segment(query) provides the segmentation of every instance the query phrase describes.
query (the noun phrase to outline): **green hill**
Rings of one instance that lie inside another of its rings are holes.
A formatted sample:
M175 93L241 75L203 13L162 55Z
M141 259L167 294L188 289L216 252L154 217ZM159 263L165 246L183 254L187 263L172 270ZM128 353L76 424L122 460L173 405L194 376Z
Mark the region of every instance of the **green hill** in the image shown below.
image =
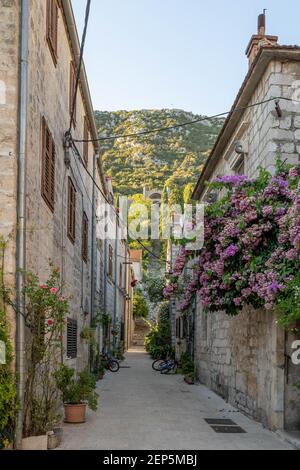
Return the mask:
M103 163L105 172L113 178L115 192L128 195L140 193L144 186L150 189L163 189L166 183L170 178L183 186L187 184L196 182L197 178L223 124L224 119L215 119L168 131L149 135L133 139L123 139L101 142ZM141 132L155 128L172 126L197 119L202 117L185 111L173 109L151 110L106 112L96 111L95 115L100 137L122 135Z

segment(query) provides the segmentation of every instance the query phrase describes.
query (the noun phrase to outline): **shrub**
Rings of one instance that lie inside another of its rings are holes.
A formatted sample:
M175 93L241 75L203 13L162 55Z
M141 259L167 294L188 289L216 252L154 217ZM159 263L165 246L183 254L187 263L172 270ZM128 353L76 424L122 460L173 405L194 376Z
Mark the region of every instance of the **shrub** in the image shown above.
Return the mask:
M195 373L195 368L194 364L191 360L188 354L189 353L183 353L181 357L181 370L184 376L194 377Z
M13 355L11 342L9 334L9 326L6 313L6 305L8 293L4 285L4 256L6 245L5 241L0 236L0 340L4 346L5 360L5 364L0 364L0 450L3 449L8 448L14 440L16 417L18 407L17 402L16 379L12 370Z
M140 291L139 289L135 291L133 298L133 314L134 318L139 319L137 318L142 318L146 319L148 317L149 313L149 308L146 300L143 295L141 289Z
M165 279L161 277L158 277L154 278L148 278L146 281L146 286L147 290L150 300L154 303L161 302L164 300L164 296L163 291L165 287Z
M87 371L83 371L75 378L75 370L62 365L59 370L54 373L56 384L61 393L64 404L80 404L84 402L88 403L89 408L96 412L97 409L98 394L95 392L96 386L96 381L94 376Z
M169 313L169 302L163 302L160 306L158 316L158 321L155 325L150 324L150 333L146 336L145 343L146 349L149 353L153 359L166 358L173 355L172 341L171 334L170 318Z

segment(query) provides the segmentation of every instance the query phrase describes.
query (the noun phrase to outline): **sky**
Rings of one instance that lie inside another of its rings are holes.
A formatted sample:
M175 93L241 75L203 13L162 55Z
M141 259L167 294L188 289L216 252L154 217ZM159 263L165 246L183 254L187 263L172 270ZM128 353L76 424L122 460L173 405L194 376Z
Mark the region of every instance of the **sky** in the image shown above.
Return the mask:
M300 0L255 0L249 1L225 0L130 0L92 0L91 11L84 58L89 80L94 109L111 111L125 110L175 108L209 116L229 110L247 72L248 64L245 51L250 38L257 30L257 15L267 8L267 34L278 35L280 44L300 44L300 31L299 27L300 9ZM72 2L80 36L83 28L86 0L72 0Z

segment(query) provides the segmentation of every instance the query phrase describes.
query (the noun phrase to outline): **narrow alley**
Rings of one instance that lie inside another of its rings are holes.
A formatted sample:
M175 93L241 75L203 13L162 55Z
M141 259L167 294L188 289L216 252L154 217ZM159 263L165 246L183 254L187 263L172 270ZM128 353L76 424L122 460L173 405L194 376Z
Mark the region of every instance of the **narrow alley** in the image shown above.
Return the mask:
M185 383L181 375L162 375L152 370L152 361L142 348L135 348L128 353L118 374L107 373L103 381L99 382L98 389L100 396L98 412L94 413L89 411L87 423L82 425L64 425L64 437L60 450L147 450L151 449L166 450L248 450L286 450L292 448L277 437L277 435L265 429L259 424L247 418L202 385L190 386ZM246 432L238 434L225 434L215 432L205 419L230 419Z

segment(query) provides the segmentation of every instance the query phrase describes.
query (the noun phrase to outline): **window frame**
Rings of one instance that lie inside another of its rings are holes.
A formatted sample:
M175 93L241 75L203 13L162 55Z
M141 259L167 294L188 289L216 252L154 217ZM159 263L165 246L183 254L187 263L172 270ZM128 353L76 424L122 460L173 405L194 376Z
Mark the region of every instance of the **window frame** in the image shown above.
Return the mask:
M89 238L89 220L85 211L83 212L82 223L82 258L86 264L88 262L88 258Z
M77 319L67 318L67 335L66 354L68 359L76 359L78 355L78 323Z
M68 195L67 208L68 212L67 217L67 233L69 240L73 243L71 244L75 244L76 236L76 189L72 180L71 177L68 177Z
M112 281L113 279L113 271L114 273L113 266L113 258L114 252L113 248L111 244L109 244L108 265L108 276Z
M42 117L42 145L41 168L41 194L44 200L53 214L55 210L55 191L56 169L56 150L54 140L47 123L45 117Z
M47 10L46 15L46 38L49 49L55 66L56 67L58 60L58 18L59 14L58 10L59 8L57 0L47 0L47 4L46 6Z

